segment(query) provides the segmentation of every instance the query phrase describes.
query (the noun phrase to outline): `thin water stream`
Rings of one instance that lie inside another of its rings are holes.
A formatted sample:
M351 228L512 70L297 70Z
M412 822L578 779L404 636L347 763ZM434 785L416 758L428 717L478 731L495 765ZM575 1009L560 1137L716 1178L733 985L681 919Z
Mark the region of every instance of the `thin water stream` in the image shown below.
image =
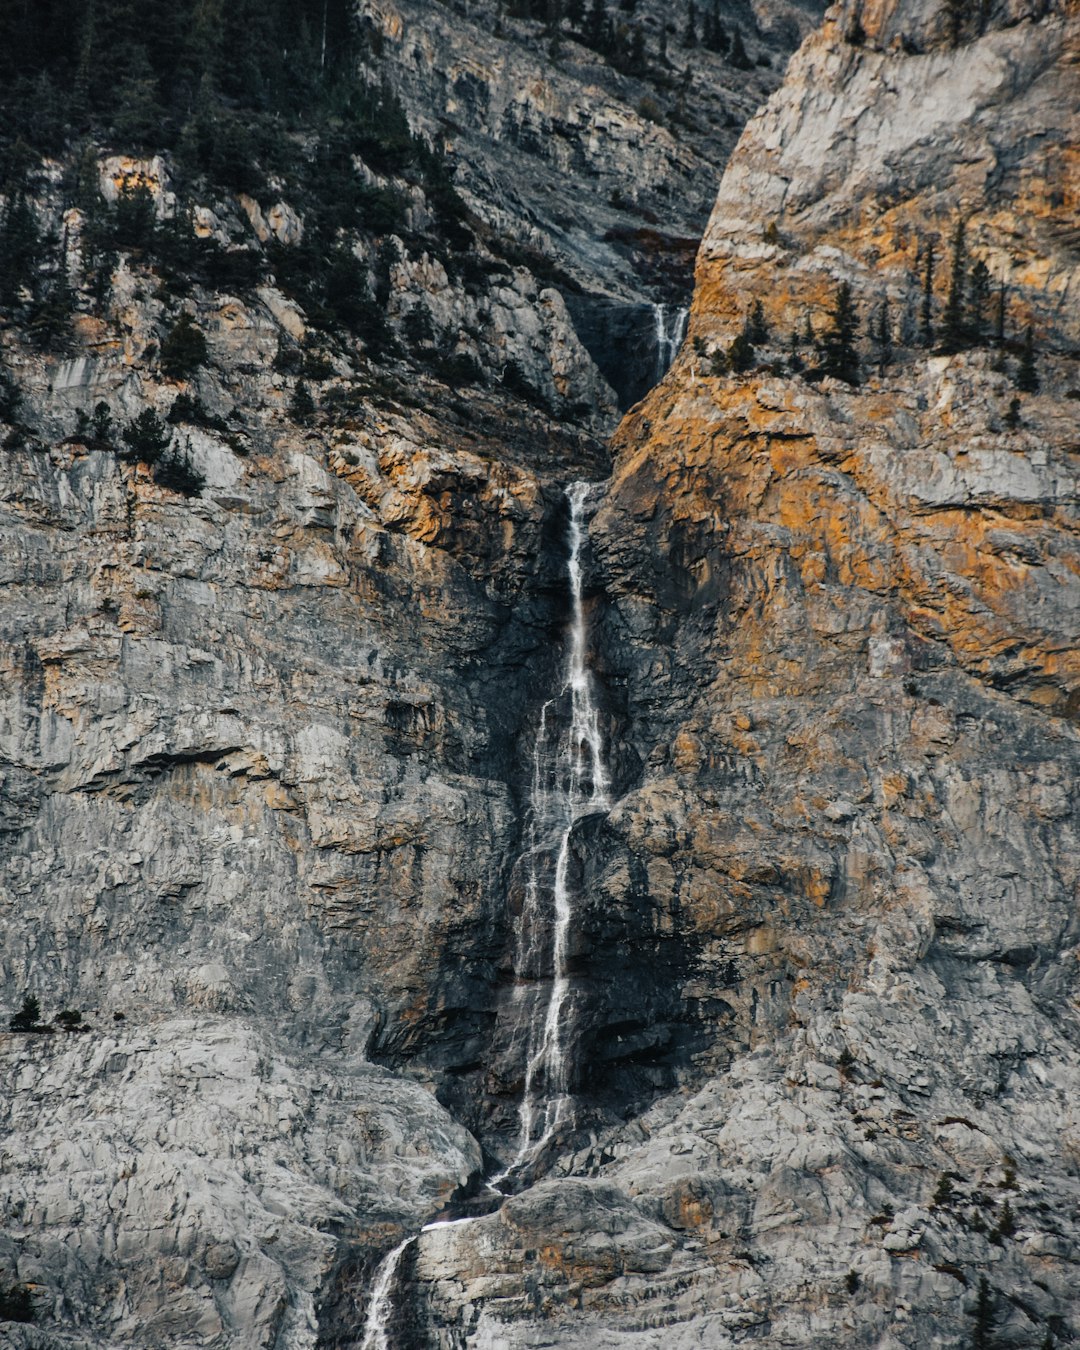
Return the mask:
M689 314L688 308L656 303L654 309L655 341L655 382L659 383L673 363L686 336Z
M570 608L564 666L559 689L542 707L534 746L524 861L526 877L524 903L516 922L512 1019L515 1035L525 1057L515 1153L507 1164L486 1182L489 1193L503 1196L518 1177L532 1168L559 1130L573 1121L571 1052L573 1003L569 961L572 931L579 907L570 875L573 829L584 817L610 809L610 786L593 677L589 667L582 553L587 540L586 509L592 485L578 481L564 489L569 509L567 575ZM407 1248L417 1240L416 1234L398 1244L377 1267L360 1350L392 1350L391 1328L398 1271ZM430 1222L422 1231L477 1220L470 1217Z

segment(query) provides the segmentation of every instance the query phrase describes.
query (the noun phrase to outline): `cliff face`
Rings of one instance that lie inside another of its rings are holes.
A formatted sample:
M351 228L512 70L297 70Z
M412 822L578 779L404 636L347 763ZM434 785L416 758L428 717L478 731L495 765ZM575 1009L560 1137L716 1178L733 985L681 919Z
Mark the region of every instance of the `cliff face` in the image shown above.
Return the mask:
M419 1346L966 1345L979 1299L1000 1345L1069 1342L1077 1322L1077 846L1076 241L1076 6L999 7L959 22L916 0L830 14L734 153L700 253L689 340L670 375L621 425L613 476L592 514L585 594L615 804L574 827L570 864L580 902L570 954L579 1125L549 1151L549 1174L483 1219L424 1231L402 1259L394 1342ZM589 399L601 426L611 404L555 293L518 270L483 312L489 365L516 351L560 417L517 404L498 388L358 400L345 418L297 426L269 358L305 317L271 285L254 298L197 295L211 361L190 387L229 429L185 428L206 489L186 499L71 427L102 398L117 416L172 403L147 354L162 332L150 276L135 262L120 275L109 325L85 325L85 357L61 363L7 345L34 431L0 451L4 595L0 785L4 988L87 1013L92 1034L4 1035L1 1273L35 1287L39 1325L2 1328L12 1346L360 1344L375 1260L482 1171L481 1144L504 1157L519 1085L504 1023L532 747L542 704L557 681L566 604L563 481L606 473L603 450L572 427L571 407ZM565 70L524 85L525 56L470 27L449 60L453 15L366 5L410 110L458 120L472 206L490 222L535 218L539 253L628 305L652 294L617 236L590 255L606 207L576 233L553 218L559 175L594 161L604 187L638 168L648 210L662 210L657 181L705 194L705 149L674 149L659 130L612 135L573 120L590 101ZM962 216L969 253L1007 285L1006 338L947 355L916 348L928 238L937 240L932 320L940 330L949 284L949 242ZM861 385L791 371L789 334L810 322L820 335L841 278L867 320L890 298L893 356L860 339ZM441 324L473 322L477 296L406 257L389 300L403 314L422 293ZM713 374L755 299L768 328L751 371ZM535 143L563 136L571 154L495 193L544 109ZM1041 388L1010 408L1026 325L1035 333ZM346 352L329 387L357 378Z
M563 1162L564 1181L541 1184L488 1220L423 1236L418 1271L435 1284L433 1320L449 1326L470 1301L476 1344L541 1344L535 1307L560 1345L595 1345L605 1332L642 1344L967 1345L981 1314L1001 1345L1056 1344L1076 1335L1077 817L1076 250L1076 8L998 9L954 33L938 9L903 3L831 14L791 64L784 87L747 129L725 174L699 259L690 337L673 372L620 427L613 478L592 525L596 588L605 594L596 647L625 771L619 805L579 846L589 896L581 979L603 984L629 914L664 971L663 998L640 999L620 1029L627 1046L650 1032L654 1059L676 1063L680 1089ZM928 237L937 248L930 318L939 336L945 323L956 220L963 218L970 265L981 258L1006 290L1006 344L972 340L950 355L917 346ZM792 374L790 333L825 331L839 281L849 281L865 335L889 296L891 355L860 339L861 384L823 377L808 346ZM769 333L757 339L756 370L712 373L757 300ZM1042 392L1016 395L1021 333L1034 330Z

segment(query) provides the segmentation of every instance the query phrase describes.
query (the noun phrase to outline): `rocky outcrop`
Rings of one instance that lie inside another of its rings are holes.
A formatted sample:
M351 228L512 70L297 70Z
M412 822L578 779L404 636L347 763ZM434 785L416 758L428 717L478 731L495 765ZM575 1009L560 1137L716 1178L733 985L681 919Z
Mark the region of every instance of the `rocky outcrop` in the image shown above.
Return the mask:
M367 0L360 6L380 76L400 95L414 124L444 149L456 169L455 182L508 259L521 261L565 298L579 336L626 408L650 388L657 354L653 305L688 301L694 252L712 205L717 177L745 121L776 86L788 56L821 12L817 4L741 3L725 7L725 34L744 33L749 53L745 66L732 65L724 54L695 42L687 46L685 22L672 23L668 7L646 0L611 15L625 47L639 31L643 45L640 68L611 64L566 23L551 27L528 17L529 8L477 0L442 6L402 0Z

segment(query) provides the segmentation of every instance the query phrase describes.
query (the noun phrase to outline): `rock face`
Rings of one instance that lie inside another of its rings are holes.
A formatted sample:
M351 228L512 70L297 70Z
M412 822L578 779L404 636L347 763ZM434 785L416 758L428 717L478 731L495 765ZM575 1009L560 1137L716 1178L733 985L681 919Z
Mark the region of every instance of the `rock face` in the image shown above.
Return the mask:
M1076 1120L1077 672L1075 298L1080 264L1073 238L1076 10L994 11L982 32L949 33L941 13L913 2L862 10L860 44L847 42L857 16L836 9L791 65L785 86L747 130L726 173L700 256L690 342L670 377L621 426L613 481L592 524L595 587L605 594L595 656L609 691L612 735L624 758L621 801L579 851L587 883L579 969L602 1007L604 973L630 941L652 947L657 988L619 1021L596 1017L587 1083L603 1082L614 1040L631 1049L614 1096L628 1101L634 1055L673 1067L679 1089L561 1162L565 1190L547 1183L528 1193L530 1228L502 1214L421 1236L418 1269L430 1281L430 1343L451 1345L454 1325L475 1345L738 1345L968 1345L981 1310L1000 1345L1056 1344L1077 1334ZM1008 417L1019 353L980 345L949 356L907 347L877 376L875 346L862 344L863 386L786 373L787 335L810 317L819 333L839 281L848 279L866 319L888 294L901 346L905 307L917 324L919 235L937 235L939 267L931 317L940 326L948 296L950 237L963 214L970 251L1007 284L1009 331L1034 324L1043 386ZM757 299L774 336L760 344L758 370L737 377L710 372Z
M656 358L654 304L688 301L694 253L714 198L716 179L746 119L778 84L784 62L821 12L819 4L737 3L725 7L726 33L745 33L749 56L744 69L701 44L686 45L685 23L672 24L668 5L646 0L612 14L619 34L640 33L648 71L618 70L591 48L527 19L531 7L476 0L438 6L407 0L365 0L360 9L383 77L403 100L412 121L444 149L457 168L456 183L489 230L513 242L512 253L550 283L570 307L576 331L626 407L647 392Z
M1077 813L1076 252L1076 6L990 7L978 31L918 0L832 11L735 151L701 250L689 340L671 374L621 425L613 475L591 520L586 602L616 803L574 828L571 864L580 905L571 952L578 1122L545 1157L548 1174L484 1216L427 1228L401 1258L390 1335L400 1347L964 1346L989 1323L998 1345L1066 1344L1078 1335ZM272 358L281 334L302 335L305 315L269 284L254 298L198 297L211 363L189 386L230 429L185 428L205 490L185 498L71 427L101 399L123 416L173 400L145 357L161 321L135 266L117 279L117 327L87 325L83 351L64 363L8 347L35 433L0 450L0 807L4 989L86 1015L91 1031L1 1034L0 1283L32 1286L38 1324L2 1326L13 1347L360 1346L376 1260L479 1182L483 1146L503 1157L515 1085L492 1074L536 719L560 668L565 599L562 481L607 472L596 442L483 388L428 410L371 399L333 427L290 422ZM545 250L584 277L590 232L556 229L553 185L583 158L614 185L642 123L599 150L574 119L591 103L564 71L528 85L520 51L447 53L454 13L368 5L412 109L458 113L476 211L539 219ZM938 240L934 324L948 299L948 240L962 215L970 252L1006 284L1008 334L1033 325L1042 388L1011 407L1019 350L983 343L949 356L915 348L928 237ZM892 363L863 341L861 387L791 371L787 335L808 317L819 333L840 279L868 318L888 295L896 330ZM565 338L576 374L563 403L606 396L566 322L565 303L519 273L489 331L548 354ZM571 126L571 157L527 176L514 203L481 187L523 154L533 122L537 146ZM415 271L396 277L392 306L430 295L441 324L463 323L463 293ZM749 372L712 373L756 299L770 329ZM640 275L608 239L588 286L640 305ZM647 127L641 191L650 191L649 154L681 155ZM296 235L296 218L256 206L262 230ZM690 154L685 179L712 195Z

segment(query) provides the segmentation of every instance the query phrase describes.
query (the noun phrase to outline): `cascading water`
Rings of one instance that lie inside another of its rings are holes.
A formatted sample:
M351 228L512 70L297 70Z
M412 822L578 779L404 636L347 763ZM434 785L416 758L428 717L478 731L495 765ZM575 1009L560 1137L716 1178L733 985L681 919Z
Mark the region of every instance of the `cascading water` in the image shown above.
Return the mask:
M587 663L587 631L583 592L582 550L586 540L585 509L592 485L578 481L565 488L569 517L567 570L570 608L565 665L560 691L542 706L534 747L529 812L525 896L515 935L513 1023L524 1043L525 1064L515 1157L487 1186L493 1193L538 1158L558 1129L569 1119L572 1106L569 1028L572 1018L569 952L575 909L570 873L573 828L585 817L610 808L610 790L592 676ZM377 1266L360 1350L392 1350L391 1328L398 1271L407 1248L418 1239L415 1234L396 1245ZM469 1217L428 1223L422 1232L476 1220Z
M686 335L689 313L688 308L662 304L655 304L654 308L655 344L655 378L658 383L673 363Z
M567 1026L572 1014L569 972L569 939L575 914L570 880L571 836L580 818L609 808L609 787L592 676L587 664L587 635L583 597L582 549L585 541L584 510L591 485L578 482L565 489L569 508L568 575L571 609L563 683L559 694L542 707L534 749L525 898L517 928L515 950L515 1022L525 1032L525 1067L516 1156L491 1185L495 1187L538 1155L568 1117L571 1106Z
M405 1252L417 1239L414 1235L403 1240L384 1257L377 1269L367 1312L361 1350L391 1350L389 1321L393 1312L394 1285L398 1269Z

